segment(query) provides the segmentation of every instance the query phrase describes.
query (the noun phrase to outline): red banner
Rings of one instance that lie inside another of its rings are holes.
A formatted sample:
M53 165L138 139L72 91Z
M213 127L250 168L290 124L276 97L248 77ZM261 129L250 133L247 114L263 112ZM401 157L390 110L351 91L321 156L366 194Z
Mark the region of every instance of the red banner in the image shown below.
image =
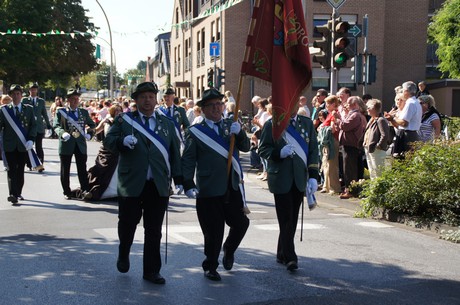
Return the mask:
M242 65L242 74L250 75L272 83L273 135L274 139L279 139L286 128L293 110L301 93L311 80L311 66L307 33L301 0L256 0L250 30L247 41L248 51Z

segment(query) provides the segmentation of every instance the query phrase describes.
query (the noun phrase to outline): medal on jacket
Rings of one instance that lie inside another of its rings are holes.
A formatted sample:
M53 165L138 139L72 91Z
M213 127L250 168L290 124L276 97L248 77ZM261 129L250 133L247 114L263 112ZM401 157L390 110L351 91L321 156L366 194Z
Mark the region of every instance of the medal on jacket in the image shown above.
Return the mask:
M80 135L81 134L77 131L73 131L72 134L72 135L74 138L78 138Z

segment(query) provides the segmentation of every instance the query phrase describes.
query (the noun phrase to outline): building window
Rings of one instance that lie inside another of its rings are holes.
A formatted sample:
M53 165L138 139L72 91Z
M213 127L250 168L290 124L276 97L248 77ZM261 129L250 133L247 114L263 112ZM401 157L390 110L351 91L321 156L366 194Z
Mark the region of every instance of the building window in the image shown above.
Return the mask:
M211 23L211 42L215 42L216 41L215 30L215 24L216 22L214 21L212 22Z
M216 20L216 41L221 41L221 20L222 19L218 18Z

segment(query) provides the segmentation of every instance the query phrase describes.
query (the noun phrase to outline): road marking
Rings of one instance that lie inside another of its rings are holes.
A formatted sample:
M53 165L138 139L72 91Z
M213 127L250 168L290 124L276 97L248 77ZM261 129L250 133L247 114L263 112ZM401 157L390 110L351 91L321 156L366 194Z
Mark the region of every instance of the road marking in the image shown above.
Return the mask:
M355 225L366 227L379 228L393 228L394 226L378 222L360 222Z
M350 215L341 213L328 213L327 215L333 216L346 217L350 217Z

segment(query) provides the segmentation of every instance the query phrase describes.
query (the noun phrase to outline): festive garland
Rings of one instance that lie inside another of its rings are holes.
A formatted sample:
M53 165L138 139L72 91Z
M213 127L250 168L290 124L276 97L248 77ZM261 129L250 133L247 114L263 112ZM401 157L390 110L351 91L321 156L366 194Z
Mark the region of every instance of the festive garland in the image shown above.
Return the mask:
M99 32L82 32L78 31L70 32L66 32L58 30L52 30L48 32L40 33L36 33L25 31L24 31L19 28L18 30L14 30L8 29L7 32L0 32L0 35L28 35L38 37L56 35L66 35L75 38L76 35L87 36L97 36Z

